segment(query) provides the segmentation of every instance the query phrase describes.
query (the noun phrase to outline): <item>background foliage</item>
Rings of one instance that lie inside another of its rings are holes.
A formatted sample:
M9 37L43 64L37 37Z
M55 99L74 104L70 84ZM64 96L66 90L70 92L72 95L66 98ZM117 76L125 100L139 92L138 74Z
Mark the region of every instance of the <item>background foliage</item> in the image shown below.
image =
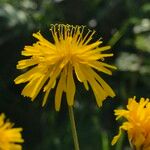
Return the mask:
M92 29L96 29L98 38L103 38L104 44L108 44L112 46L112 50L115 55L115 57L108 63L115 64L119 69L112 74L114 75L110 77L100 73L103 77L113 88L117 95L114 99L107 98L100 109L96 106L94 97L92 91L86 92L82 86L83 85L78 84L75 107L75 114L80 142L81 150L114 150L126 150L130 148L125 134L121 139L113 148L110 144L112 138L118 131L118 127L119 123L115 121L113 110L119 107L125 107L128 97L132 97L136 95L138 100L139 97L150 97L150 19L150 4L148 0L78 0L74 1L68 0L0 0L0 59L0 112L5 112L8 118L14 122L15 122L15 126L20 126L24 128L23 135L25 142L22 149L27 150L60 150L73 149L72 137L70 131L70 126L65 98L60 112L55 112L54 108L53 93L51 93L49 103L43 108L41 108L42 93L33 103L19 94L24 85L20 85L16 86L12 80L22 72L16 70L17 61L21 59L20 53L24 46L31 44L35 41L32 36L32 33L40 30L45 36L49 37L49 30L50 24L63 23L85 25Z

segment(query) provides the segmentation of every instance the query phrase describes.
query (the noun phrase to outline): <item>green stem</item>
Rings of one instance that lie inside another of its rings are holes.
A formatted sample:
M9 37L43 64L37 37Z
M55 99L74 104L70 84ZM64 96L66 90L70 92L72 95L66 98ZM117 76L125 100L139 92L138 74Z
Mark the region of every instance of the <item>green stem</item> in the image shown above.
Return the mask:
M71 124L72 134L74 142L75 150L79 150L79 145L77 133L76 128L74 116L73 110L72 106L68 106L69 114Z

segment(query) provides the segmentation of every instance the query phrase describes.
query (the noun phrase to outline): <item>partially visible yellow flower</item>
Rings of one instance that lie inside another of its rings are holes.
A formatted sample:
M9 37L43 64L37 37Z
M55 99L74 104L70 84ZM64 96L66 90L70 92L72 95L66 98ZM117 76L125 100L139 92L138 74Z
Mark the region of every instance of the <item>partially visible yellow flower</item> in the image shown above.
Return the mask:
M0 150L22 150L22 146L19 144L21 143L25 142L24 141L22 137L20 132L22 131L22 128L13 128L13 126L14 124L8 121L9 120L5 121L5 116L4 114L0 114Z
M118 140L121 134L122 129L123 130L127 131L129 141L134 148L134 149L139 150L150 150L150 105L149 98L146 99L142 98L141 98L139 102L140 103L136 102L136 97L132 98L129 98L128 104L127 106L127 110L123 109L117 110L115 110L116 119L118 120L119 118L123 117L127 120L120 126L118 135L114 137L112 141L112 145L114 145Z
M107 68L116 69L116 67L107 64L101 61L105 58L113 56L113 53L103 53L103 51L109 50L111 46L98 47L103 42L99 40L93 42L91 41L96 31L87 30L84 26L78 26L60 24L52 25L50 30L54 41L55 42L51 42L45 39L39 32L32 35L39 40L31 46L25 46L24 50L22 51L22 55L29 58L22 60L18 62L17 69L24 69L29 67L29 70L15 79L15 83L18 84L28 82L22 92L22 95L30 97L32 101L33 101L43 87L45 94L42 105L44 106L47 100L49 94L52 88L56 87L55 100L55 107L57 111L60 109L62 95L65 91L67 99L68 106L72 106L74 102L74 98L76 87L74 79L74 74L78 81L83 83L87 91L90 85L95 95L98 106L102 106L102 101L108 96L114 97L116 95L113 91L105 81L99 76L95 70L111 75L113 73Z

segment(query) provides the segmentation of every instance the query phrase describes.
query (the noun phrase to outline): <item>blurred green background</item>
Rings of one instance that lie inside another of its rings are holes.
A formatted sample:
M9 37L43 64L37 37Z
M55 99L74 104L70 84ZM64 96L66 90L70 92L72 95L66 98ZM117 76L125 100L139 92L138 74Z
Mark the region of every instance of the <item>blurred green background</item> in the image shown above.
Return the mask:
M20 95L22 89L25 85L14 85L13 79L22 73L16 69L17 61L21 59L21 51L25 45L29 45L36 41L32 36L33 32L41 31L45 37L50 35L49 32L50 24L63 23L85 25L97 31L97 38L103 38L104 45L108 44L112 46L112 52L116 55L108 61L111 64L115 64L118 68L118 70L113 72L113 76L108 76L101 73L100 74L111 86L115 91L117 96L113 99L109 98L103 103L103 107L99 108L97 106L92 91L87 92L81 84L77 83L77 89L75 107L74 109L75 113L77 127L81 150L125 150L129 149L126 133L114 147L110 143L114 135L116 135L118 131L118 127L121 122L116 122L113 114L113 110L120 107L126 107L128 97L132 97L136 95L138 100L141 97L150 97L150 12L150 4L149 0L76 0L73 1L69 0L0 0L0 85L0 113L4 112L8 118L15 123L15 127L24 127L23 135L25 142L23 145L23 150L74 150L73 144L65 97L60 112L56 112L54 109L54 91L50 94L48 103L43 109L41 106L42 98L42 94L39 95L34 102Z

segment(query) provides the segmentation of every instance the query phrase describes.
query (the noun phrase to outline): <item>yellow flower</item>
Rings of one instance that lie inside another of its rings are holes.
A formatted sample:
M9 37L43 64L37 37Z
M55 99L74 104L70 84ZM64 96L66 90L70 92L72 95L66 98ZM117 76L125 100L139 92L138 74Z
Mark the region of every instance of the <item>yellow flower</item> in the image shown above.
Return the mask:
M118 119L122 117L123 117L128 121L126 121L120 126L118 135L115 136L112 141L112 145L114 145L118 140L121 134L122 129L123 130L127 131L129 141L134 148L134 149L139 150L150 150L150 103L148 97L147 99L141 98L139 103L137 102L136 101L136 97L132 98L129 98L128 104L127 106L127 110L122 109L118 110L115 110L116 119Z
M110 57L114 54L103 54L102 52L110 49L110 46L98 47L103 42L99 40L92 43L91 41L95 31L88 30L87 34L85 26L78 26L59 24L55 24L57 25L52 25L50 31L55 42L51 42L45 39L39 32L32 35L39 40L31 46L25 46L24 50L22 51L22 55L29 57L18 62L17 69L24 69L30 67L28 71L15 79L15 83L18 84L28 82L28 83L22 91L22 95L30 97L32 101L33 101L43 87L45 94L42 105L44 106L47 100L50 90L56 86L55 101L55 107L57 111L60 109L62 93L65 92L66 94L67 102L69 106L72 106L74 102L74 98L76 87L74 79L74 74L78 81L82 82L87 90L89 89L88 83L90 85L95 95L98 106L102 106L102 101L108 96L114 97L115 95L113 91L109 86L95 71L96 70L100 71L109 75L113 74L108 68L116 69L116 67L107 64L98 60L102 60L106 57Z
M22 148L23 147L19 144L24 142L24 140L22 138L21 133L20 133L22 130L22 128L12 128L14 124L8 121L5 122L5 116L4 114L0 114L0 150L21 150Z

